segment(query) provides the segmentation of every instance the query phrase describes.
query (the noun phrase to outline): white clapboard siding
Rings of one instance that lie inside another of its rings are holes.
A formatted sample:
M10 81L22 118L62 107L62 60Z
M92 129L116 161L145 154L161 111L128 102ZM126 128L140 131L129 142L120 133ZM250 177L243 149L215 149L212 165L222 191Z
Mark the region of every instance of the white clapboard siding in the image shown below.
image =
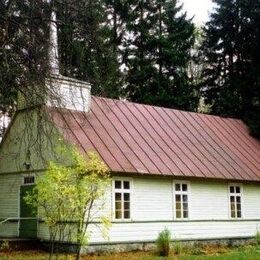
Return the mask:
M18 216L19 188L21 184L22 178L22 176L18 174L10 174L8 175L0 175L0 222L8 218L16 219L16 221L10 222L6 222L2 224L0 224L0 237L17 237L18 235L18 219L17 221Z
M189 208L190 210L190 218L193 220L210 219L208 220L219 219L227 219L229 216L229 205L228 188L226 183L218 183L210 182L208 183L195 181L191 182L190 189L190 196L189 200L190 204Z
M112 225L108 233L109 240L103 238L102 233L95 225L91 225L91 243L147 241L154 241L158 235L158 233L166 227L170 229L174 239L202 239L221 238L244 237L253 237L260 228L260 185L245 183L243 185L242 209L243 219L239 220L232 220L229 216L229 206L228 183L229 182L189 180L189 220L185 221L179 221L174 219L173 203L173 178L143 177L132 177L132 183L131 220L126 222L115 222L112 217L113 207L113 194L111 184L107 188L105 200L101 203L103 210L99 211L97 215L111 217L112 221ZM19 188L22 182L23 174L9 174L7 175L0 175L0 219L19 217ZM0 227L0 236L18 236L18 223L11 222ZM42 239L48 239L48 231L44 223L40 222L38 230L38 237Z
M0 224L0 238L2 237L4 238L9 237L7 238L18 237L18 221L14 222L7 222L3 224Z
M148 178L150 179L142 178L133 178L133 189L132 193L133 195L132 212L132 216L134 220L149 220L153 219L166 220L172 219L173 215L172 192L172 183L168 179Z
M9 218L17 218L18 216L18 208L19 192L20 186L22 182L22 176L19 174L10 174L6 175L0 175L0 219Z
M260 185L244 185L243 188L243 207L244 205L243 212L243 217L246 219L252 219L259 218L260 220Z
M156 240L160 231L167 227L171 232L173 240L189 240L212 239L241 238L254 237L260 226L260 221L209 221L211 222L204 221L202 222L158 222L150 223L146 222L142 223L113 223L112 227L109 229L108 236L104 236L99 228L92 224L89 229L90 235L90 244L99 243L107 243L130 242L147 242ZM45 224L39 224L39 230L38 234L39 238L46 240L48 239L48 230Z
M178 221L174 220L173 207L173 180L169 178L143 177L136 177L132 179L133 183L132 198L132 217L131 221L125 222L113 222L108 234L110 239L105 239L100 231L96 226L92 225L90 229L92 233L90 243L109 243L143 241L154 241L157 237L159 232L166 227L171 231L173 239L181 240L186 239L205 239L241 237L253 237L260 228L260 217L259 213L260 205L260 186L251 184L243 184L243 220L233 220L229 218L229 206L228 183L215 181L190 181L189 201L190 205L189 209L190 217L189 221ZM105 213L112 211L113 207L112 202L111 187L108 187L107 200L104 210ZM48 239L48 235L47 228L41 223L39 233L39 238Z

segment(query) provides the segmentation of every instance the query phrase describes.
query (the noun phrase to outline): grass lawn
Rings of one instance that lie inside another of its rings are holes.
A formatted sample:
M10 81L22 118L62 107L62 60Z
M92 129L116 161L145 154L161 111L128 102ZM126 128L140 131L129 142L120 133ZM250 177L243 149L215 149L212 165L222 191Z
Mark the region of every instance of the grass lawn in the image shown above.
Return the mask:
M244 246L235 248L219 247L208 247L202 248L184 249L178 255L171 251L171 255L167 258L162 257L158 257L155 252L137 252L125 253L106 255L96 256L98 255L89 256L91 255L83 256L82 257L83 260L89 259L92 260L121 260L125 259L130 260L145 260L160 259L197 260L203 259L204 260L210 259L211 260L260 260L260 246ZM0 259L7 260L43 260L48 259L48 254L44 252L38 251L11 251L9 252L0 252ZM63 256L58 259L73 259L73 256L68 256L67 258Z

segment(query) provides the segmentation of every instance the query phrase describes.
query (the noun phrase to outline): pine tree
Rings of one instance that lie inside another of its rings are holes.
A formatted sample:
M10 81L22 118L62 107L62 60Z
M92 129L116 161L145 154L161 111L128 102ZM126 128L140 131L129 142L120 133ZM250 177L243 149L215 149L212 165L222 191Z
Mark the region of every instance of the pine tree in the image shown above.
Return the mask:
M134 101L163 106L179 108L189 110L196 110L198 99L193 87L190 83L187 71L188 62L190 58L190 51L194 42L194 26L191 21L186 18L186 14L182 12L182 6L178 6L176 1L172 0L148 1L142 0L134 3L128 18L127 28L130 36L126 44L126 63L128 70L126 84L127 86L126 91L128 98Z
M205 33L205 40L202 47L203 56L206 66L203 72L204 81L202 85L202 92L207 103L212 105L212 113L227 116L242 118L251 123L254 134L259 135L258 128L260 124L259 115L260 91L259 93L260 58L259 54L260 48L260 2L248 0L215 0L216 7L215 11L211 14L210 21L206 24Z

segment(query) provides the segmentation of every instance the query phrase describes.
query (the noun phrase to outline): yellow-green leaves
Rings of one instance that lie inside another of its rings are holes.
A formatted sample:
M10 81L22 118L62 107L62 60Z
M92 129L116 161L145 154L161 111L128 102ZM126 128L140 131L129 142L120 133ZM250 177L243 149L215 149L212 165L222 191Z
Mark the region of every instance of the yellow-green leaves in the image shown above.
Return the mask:
M107 231L110 225L110 219L102 213L104 195L109 184L111 182L108 169L104 163L95 152L88 152L85 156L81 154L74 148L69 151L73 164L69 167L57 162L50 162L47 171L37 179L35 193L27 197L27 203L37 205L39 209L40 216L48 226L52 240L64 240L76 242L80 245L85 244L89 241L90 235L88 231L89 224L94 221L100 223L102 232L107 238Z

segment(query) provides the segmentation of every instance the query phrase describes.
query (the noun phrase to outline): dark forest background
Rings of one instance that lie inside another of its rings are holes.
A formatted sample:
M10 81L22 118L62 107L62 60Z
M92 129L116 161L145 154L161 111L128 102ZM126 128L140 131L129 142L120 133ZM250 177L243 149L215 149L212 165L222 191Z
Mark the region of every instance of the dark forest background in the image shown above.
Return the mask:
M27 86L39 86L49 74L48 54L50 13L53 8L57 11L60 67L61 74L93 83L92 94L113 98L120 98L142 103L243 119L249 127L252 135L260 137L260 0L214 0L215 7L204 27L198 29L190 18L188 19L180 3L174 0L55 0L51 1L35 0L0 0L0 112L11 116L16 109L18 91L26 91Z

